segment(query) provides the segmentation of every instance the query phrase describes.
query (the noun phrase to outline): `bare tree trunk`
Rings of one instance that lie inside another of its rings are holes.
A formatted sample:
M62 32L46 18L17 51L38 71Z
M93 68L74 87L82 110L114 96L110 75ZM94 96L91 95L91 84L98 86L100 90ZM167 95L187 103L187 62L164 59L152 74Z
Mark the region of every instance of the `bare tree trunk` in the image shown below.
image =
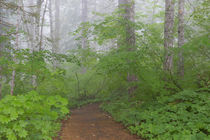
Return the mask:
M36 38L35 36L36 40L36 42L37 44L35 49L37 50L39 50L36 48L39 48L37 47L41 45L39 44L40 42L40 24L41 12L42 2L44 1L40 0L37 0L36 7L37 5L36 13L35 23L36 22L35 34Z
M154 0L153 10L152 11L151 24L153 24L155 19L155 15L154 17L156 11L156 7L155 7L158 2L158 0Z
M25 8L24 2L25 1L21 0L20 1L22 8L23 12L22 13L22 19L20 20L25 21L27 21L22 25L24 29L27 33L27 40L28 38L27 43L29 47L33 49L34 47L34 18L25 14L27 13L23 11L27 11ZM30 7L31 7L35 4L33 4L33 0L30 0L29 3ZM29 12L34 13L33 10L34 12L33 8L30 8Z
M179 53L178 68L178 74L180 77L184 76L184 60L183 56L182 47L183 46L185 42L184 31L184 21L185 5L185 0L179 0L179 6L178 17L179 21L178 26L178 41Z
M13 69L12 75L11 88L10 94L13 96L14 94L15 80L16 71L14 70Z
M85 23L87 22L88 14L87 0L82 0L82 22ZM83 50L85 48L87 48L87 35L85 27L85 24L82 31L82 46Z
M135 29L133 26L133 24L135 21L135 5L134 0L127 0L130 7L128 7L127 11L129 11L125 13L129 14L127 16L128 20L130 23L130 25L127 25L126 30L127 28L126 35L127 35L126 38L127 41L129 46L130 46L129 50L134 51L136 46L136 42Z
M97 0L95 0L94 3L94 12L97 12Z
M135 27L134 29L133 25L135 21L135 1L133 0L120 0L118 1L119 5L119 8L124 11L122 15L125 21L125 38L124 36L122 37L126 39L121 42L120 43L126 44L128 51L135 51L136 49L136 42ZM130 82L134 82L138 80L138 79L135 74L131 73L133 72L128 72L127 77L127 81ZM137 86L133 86L128 89L129 94L133 93L136 90ZM134 60L128 60L128 63L130 63Z
M165 52L164 69L166 71L171 72L173 64L173 54L172 50L174 41L173 33L174 23L174 8L175 4L174 0L166 0L165 3L165 19L164 36L164 44Z
M31 16L29 16L30 24L29 28L30 27L29 31L30 29L30 33L28 34L30 34L31 42L31 47L34 51L35 49L35 44L36 30L35 22L35 18ZM29 2L30 6L34 6L34 0L30 0ZM30 12L33 13L35 12L35 9L34 8L30 8Z
M60 1L59 0L55 0L55 39L54 37L55 41L55 45L54 52L57 52L60 44Z
M47 10L48 0L46 0L45 6L44 9L42 18L41 22L41 26L40 37L40 42L39 45L40 43L39 47L39 51L41 51L43 42L43 31L45 19L45 15Z
M2 80L2 77L1 72L0 73L0 101L2 97L2 82L1 84ZM0 66L0 71L1 71L2 71L1 67Z
M50 26L50 36L52 44L52 52L55 53L54 50L55 46L54 35L54 28L53 19L52 6L52 0L49 0L49 12Z
M2 67L0 66L0 100L2 96L2 83L1 83L2 82ZM0 58L2 57L2 49L1 46L0 46ZM0 27L0 30L1 30L1 27ZM0 45L2 45L0 44ZM1 32L1 31L0 32Z
M20 8L18 6L17 13L17 18L16 33L16 49L19 48L19 32L20 20L19 15L20 13L19 12ZM14 93L15 81L16 71L14 68L12 74L11 89L10 93L13 97ZM14 62L16 62L16 60L14 57ZM17 1L17 6L19 4Z
M135 1L133 0L120 0L118 1L119 5L119 8L123 10L123 14L122 15L126 23L125 26L125 31L126 29L125 36L125 40L122 42L124 43L128 46L128 50L131 51L131 50L135 50L136 43L135 28L134 29L133 24L135 21Z
M2 80L2 68L0 65L0 100L2 97L2 82L1 84ZM3 46L1 42L0 45L0 59L2 56ZM2 34L2 26L0 23L0 37ZM0 21L2 21L1 16L2 18L2 11L0 8Z

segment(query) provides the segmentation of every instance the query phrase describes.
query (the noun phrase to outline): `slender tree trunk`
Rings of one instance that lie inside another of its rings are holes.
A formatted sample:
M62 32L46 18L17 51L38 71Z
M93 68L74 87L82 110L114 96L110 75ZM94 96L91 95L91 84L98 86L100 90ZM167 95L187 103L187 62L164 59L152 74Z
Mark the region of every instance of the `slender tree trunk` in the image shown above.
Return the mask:
M54 37L55 41L55 45L54 52L57 52L59 48L60 42L60 1L59 0L55 0L55 39Z
M178 26L178 41L179 53L178 68L178 74L180 77L184 76L184 60L183 56L182 47L183 46L185 42L184 31L184 21L185 5L185 0L179 0L179 6L178 17L179 21Z
M40 37L40 42L39 45L40 43L39 47L39 51L41 51L43 42L43 31L45 19L45 15L47 10L48 0L46 0L45 6L44 9L42 18L41 22L41 26Z
M27 16L25 12L22 12L22 21L28 21L22 25L25 31L28 33L27 36L28 41L27 42L28 46L31 46L29 47L34 48L34 29L33 31L34 27L31 25L34 23L33 19L35 19L30 16ZM26 11L25 7L24 2L25 1L21 0L20 1L23 11ZM31 6L33 6L33 1L31 0L29 2L30 7ZM29 12L33 13L33 7L32 9L31 7ZM28 22L29 20L30 24Z
M1 75L2 68L0 66L0 101L2 97L2 82L1 84L2 80L2 73Z
M15 80L16 71L14 70L13 69L12 75L11 88L10 94L13 96L14 94Z
M95 0L94 3L94 12L97 12L97 0Z
M40 45L39 43L40 43L39 39L40 23L40 18L42 2L41 0L29 0L29 4L31 7L29 11L32 13L36 13L36 16L34 17L29 15L28 20L29 18L30 23L29 25L30 29L28 30L30 38L31 44L31 48L33 52L33 56L35 51L38 51L37 47L41 46ZM34 90L37 84L36 83L36 77L37 79L36 75L32 75L31 78L31 84L33 88ZM32 63L31 67L32 73L34 72L33 63L34 63L34 59L32 56Z
M0 100L2 96L2 67L0 66ZM0 59L2 57L2 49L0 45ZM0 30L2 30L0 29ZM0 25L1 26L1 25ZM1 27L0 28L1 28ZM0 32L1 32L1 31ZM0 44L1 45L1 44Z
M54 50L55 46L54 35L54 28L53 19L52 6L52 0L49 0L49 12L50 26L50 36L52 44L52 52L55 53Z
M17 18L16 33L16 49L20 48L19 47L19 32L20 20L19 16L20 12L20 8L18 6L17 13ZM13 97L14 93L15 81L16 71L14 68L12 74L11 89L10 93ZM15 55L14 57L14 64L16 62ZM17 2L17 6L19 3L20 2Z
M85 23L87 22L88 14L87 0L82 0L82 22ZM85 48L87 48L87 36L85 24L82 31L82 46L83 50Z
M173 54L172 50L174 41L173 33L174 25L174 8L175 4L174 0L166 0L165 3L165 19L164 36L164 43L165 53L164 66L164 70L170 72L171 72L173 64Z
M156 10L156 6L155 8L156 4L157 6L158 0L154 0L154 3L152 11L151 24L153 24L155 19L155 15L154 17Z
M36 33L35 18L31 16L29 16L30 23L29 28L30 26L29 32L31 40L31 46L32 50L35 50L35 43L36 45L35 41ZM30 6L34 6L35 4L34 5L34 0L30 0L29 3ZM30 12L33 13L35 12L35 9L34 8L30 8Z
M1 84L2 80L2 68L0 65L0 100L2 97L2 82ZM0 59L2 56L3 46L1 42L0 45ZM2 26L0 23L0 37L2 34ZM1 16L2 18L2 11L0 8L0 21L2 21Z
M36 38L35 36L36 40L36 42L37 44L35 49L38 51L38 49L37 49L40 45L40 24L41 12L42 2L44 1L40 0L37 0L36 7L37 5L36 12L36 16L35 20L36 24L35 33Z

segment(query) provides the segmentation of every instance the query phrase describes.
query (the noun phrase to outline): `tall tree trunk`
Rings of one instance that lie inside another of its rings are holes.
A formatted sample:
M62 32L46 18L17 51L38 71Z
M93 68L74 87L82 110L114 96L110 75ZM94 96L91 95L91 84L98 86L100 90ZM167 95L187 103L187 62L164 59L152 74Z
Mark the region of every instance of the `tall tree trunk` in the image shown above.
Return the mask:
M82 22L85 23L87 22L88 14L87 0L82 0ZM85 24L82 31L82 46L83 50L85 48L87 48L87 36Z
M125 25L123 25L125 29L125 35L121 36L125 39L122 41L120 41L120 44L125 44L127 46L127 50L130 51L135 51L136 49L136 44L135 27L134 29L133 25L135 21L135 1L133 0L120 0L118 1L119 7L122 11L123 9L121 16L123 16L125 23ZM138 80L138 79L135 74L132 73L134 72L128 72L127 78L128 82L134 82ZM131 86L128 91L129 93L130 94L134 92L137 87L138 86ZM128 60L128 63L133 63L131 62L135 60Z
M18 49L19 47L19 33L20 19L19 15L20 13L20 9L18 6L17 13L17 18L16 33L16 45L15 43L16 47L15 49ZM11 89L10 93L13 97L14 93L15 81L16 71L17 70L13 69L12 76L11 85ZM15 55L14 53L14 64L16 62ZM17 2L17 5L19 5L19 2Z
M39 50L40 52L42 50L43 38L43 32L45 19L45 15L47 10L48 0L46 0L46 3L45 4L43 13L41 22L41 26L40 37Z
M27 45L30 46L33 50L34 46L34 18L31 16L27 16L25 11L26 11L25 5L24 4L24 0L20 0L21 6L23 11L22 14L22 20L24 21L28 21L22 25L24 29L25 32L26 30L27 34L27 40L28 38ZM30 0L29 3L30 7L31 6L35 5L33 4L33 0ZM29 12L34 13L33 10L34 12L33 8L30 8Z
M36 35L35 28L36 30L35 22L35 18L33 16L29 16L30 26L29 24L30 30L29 28L30 31L29 32L31 40L31 46L32 50L35 50L35 39ZM29 3L30 6L34 6L34 0L30 0ZM35 12L35 9L34 8L30 8L30 12L33 13Z
M2 67L0 65L0 100L2 96ZM2 44L0 44L0 60L2 56L2 47L1 49ZM0 35L1 33L1 24L0 26Z
M53 53L55 53L54 50L55 46L54 33L54 28L53 19L52 6L52 0L49 0L49 12L50 26L50 36L52 45L52 49Z
M36 40L36 42L37 44L35 49L38 51L38 49L37 49L40 45L40 24L41 12L42 2L44 1L40 0L37 0L36 7L37 5L36 12L36 16L35 20L36 24L35 33L36 38L35 36Z
M55 45L54 52L57 52L59 48L60 42L60 1L59 0L55 0L55 33L54 31L55 35L55 39L54 37L55 41Z
M94 3L94 12L97 12L97 0L95 0Z
M2 67L0 65L0 100L2 96ZM2 47L1 49L2 45L1 43L0 46L0 60L2 56ZM1 24L0 26L0 36L1 34Z
M135 22L135 1L133 0L118 0L119 5L118 7L123 10L123 14L122 15L125 21L125 40L121 42L124 43L128 46L128 50L135 50L136 44L135 28L134 28L132 24Z
M2 97L2 82L1 84L2 80L2 68L0 65L0 100ZM3 47L2 43L0 43L0 60L2 56ZM2 9L0 9L0 21L2 21L2 18L1 20L2 16ZM0 37L2 34L2 26L0 23Z
M175 1L173 0L166 0L165 3L165 19L164 36L164 45L165 53L164 66L164 70L170 72L171 72L173 64L173 54L172 50L174 41L173 28L174 30L174 11Z
M0 101L2 97L2 82L1 84L2 80L2 68L0 66ZM1 57L1 56L0 55L0 57Z
M178 26L178 41L179 53L178 68L178 74L180 77L184 76L184 60L183 56L182 47L183 46L185 42L184 31L184 21L185 5L185 0L179 0L179 5L178 3L179 7L178 16L179 21Z
M153 24L155 19L156 6L158 2L158 0L154 0L154 3L152 11L151 24Z

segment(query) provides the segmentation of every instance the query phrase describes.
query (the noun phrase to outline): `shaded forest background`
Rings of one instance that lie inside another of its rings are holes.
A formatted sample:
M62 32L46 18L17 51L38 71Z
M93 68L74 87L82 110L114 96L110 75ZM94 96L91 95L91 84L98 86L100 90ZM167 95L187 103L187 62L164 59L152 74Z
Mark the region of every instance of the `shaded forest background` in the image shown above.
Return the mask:
M110 113L116 121L122 122L132 133L146 139L157 139L186 140L198 139L206 140L210 138L210 128L209 113L210 99L209 95L210 87L210 74L209 11L209 0L143 0L139 1L129 0L29 0L0 0L0 120L0 139L14 140L19 139L52 139L60 128L59 120L64 119L69 112L68 108L78 107L82 105L94 102L101 102L101 108Z

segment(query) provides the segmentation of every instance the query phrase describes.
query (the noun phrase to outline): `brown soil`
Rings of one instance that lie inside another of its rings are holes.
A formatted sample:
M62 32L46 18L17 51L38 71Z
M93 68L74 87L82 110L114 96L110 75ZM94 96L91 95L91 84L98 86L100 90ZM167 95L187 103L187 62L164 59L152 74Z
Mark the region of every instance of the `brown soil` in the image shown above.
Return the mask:
M73 110L70 119L64 122L62 130L60 136L61 134L61 140L138 140L135 136L131 135L122 125L114 121L110 116L99 109L99 104L90 104L79 109Z

